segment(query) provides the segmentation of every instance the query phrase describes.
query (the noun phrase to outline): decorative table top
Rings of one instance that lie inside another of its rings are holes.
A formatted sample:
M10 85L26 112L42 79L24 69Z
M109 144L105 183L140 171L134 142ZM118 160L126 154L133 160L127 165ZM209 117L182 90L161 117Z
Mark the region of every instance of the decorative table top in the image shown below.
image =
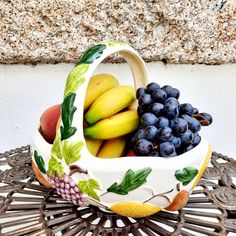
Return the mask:
M37 181L31 168L31 158L29 154L29 146L26 146L0 154L0 235L6 236L31 235L63 235L67 236L78 235L90 235L94 236L99 235L108 236L117 235L132 235L137 236L146 235L150 236L161 235L181 235L185 236L198 235L226 235L231 232L236 232L236 185L234 182L236 175L236 160L215 152L212 155L211 164L205 171L201 180L198 185L194 190L185 208L178 212L171 212L163 211L147 218L135 219L123 217L112 213L105 212L95 207L81 207L75 206L58 196L54 190L47 189Z

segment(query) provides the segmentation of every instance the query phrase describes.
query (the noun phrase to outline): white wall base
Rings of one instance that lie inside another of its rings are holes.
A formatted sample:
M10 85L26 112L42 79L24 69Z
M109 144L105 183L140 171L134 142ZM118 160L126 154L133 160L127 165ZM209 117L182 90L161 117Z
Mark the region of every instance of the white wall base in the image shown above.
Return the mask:
M215 66L197 65L164 65L161 63L147 63L149 73L150 81L156 81L162 85L167 84L177 87L181 92L181 102L189 102L201 111L205 111L212 114L215 122L209 127L202 128L201 135L205 137L211 143L214 150L236 158L236 64ZM72 64L59 64L55 65L39 65L35 66L15 65L0 65L0 152L24 145L29 144L30 137L33 131L37 126L41 113L48 107L54 104L61 102L66 78L73 66ZM102 64L97 71L105 73L107 72L116 75L121 84L130 84L132 76L127 64Z

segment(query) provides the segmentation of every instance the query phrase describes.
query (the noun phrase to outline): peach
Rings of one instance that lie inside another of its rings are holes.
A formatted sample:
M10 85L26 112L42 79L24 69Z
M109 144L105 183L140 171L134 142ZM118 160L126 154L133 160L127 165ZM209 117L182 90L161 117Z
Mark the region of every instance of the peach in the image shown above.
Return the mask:
M41 134L48 143L52 144L55 138L56 134L56 129L58 120L59 120L61 108L61 104L58 104L51 107L50 107L46 110L45 110L41 116L40 121L40 126L39 130Z

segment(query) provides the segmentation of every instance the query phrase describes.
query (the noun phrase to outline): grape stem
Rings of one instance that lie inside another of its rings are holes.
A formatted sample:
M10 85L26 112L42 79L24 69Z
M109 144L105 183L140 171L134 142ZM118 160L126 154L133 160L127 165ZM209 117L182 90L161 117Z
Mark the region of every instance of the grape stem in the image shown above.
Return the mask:
M81 173L85 174L88 174L88 171L85 169L77 165L72 165L69 167L70 171L69 175L71 176L75 173L78 173L83 174Z

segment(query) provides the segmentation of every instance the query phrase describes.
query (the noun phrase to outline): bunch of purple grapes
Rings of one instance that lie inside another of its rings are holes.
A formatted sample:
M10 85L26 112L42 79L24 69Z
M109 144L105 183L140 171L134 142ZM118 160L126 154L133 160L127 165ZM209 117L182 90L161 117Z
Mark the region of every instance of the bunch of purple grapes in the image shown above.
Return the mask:
M79 189L76 185L74 181L71 176L64 174L65 175L61 178L60 178L56 175L55 175L52 177L48 175L48 178L50 182L52 185L52 187L56 189L58 194L62 196L62 197L75 205L86 206L88 206L88 201L87 199Z
M161 87L155 82L148 84L146 88L140 88L136 91L136 95L139 104L138 109L138 114L140 118L140 126L133 138L133 145L135 154L139 156L150 156L173 157L184 153L190 150L199 144L201 140L199 133L202 125L208 125L212 123L212 117L207 113L199 113L198 109L188 103L180 104L178 100L180 95L179 90L168 85ZM204 122L200 123L202 118ZM193 118L195 117L200 119Z

